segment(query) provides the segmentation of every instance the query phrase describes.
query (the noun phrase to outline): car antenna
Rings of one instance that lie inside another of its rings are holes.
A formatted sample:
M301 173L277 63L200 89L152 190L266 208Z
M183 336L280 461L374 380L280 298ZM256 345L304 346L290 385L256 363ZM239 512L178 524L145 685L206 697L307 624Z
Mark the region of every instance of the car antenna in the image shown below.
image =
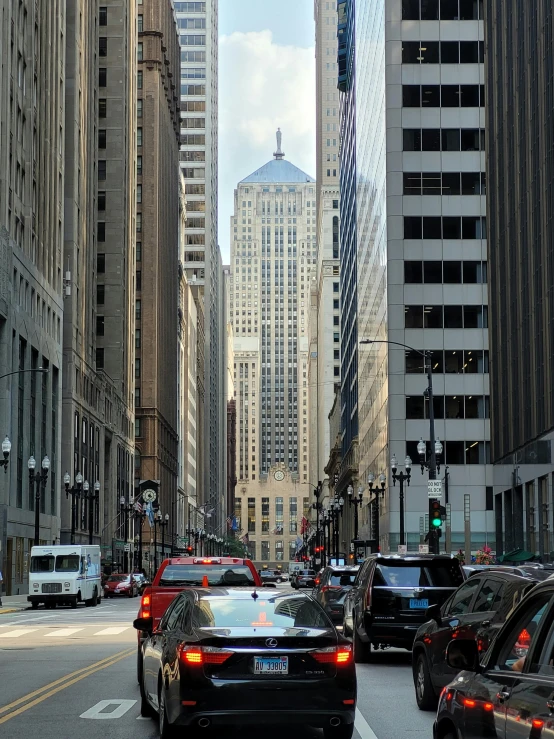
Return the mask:
M259 597L255 589L254 590L251 594L251 596L255 601Z

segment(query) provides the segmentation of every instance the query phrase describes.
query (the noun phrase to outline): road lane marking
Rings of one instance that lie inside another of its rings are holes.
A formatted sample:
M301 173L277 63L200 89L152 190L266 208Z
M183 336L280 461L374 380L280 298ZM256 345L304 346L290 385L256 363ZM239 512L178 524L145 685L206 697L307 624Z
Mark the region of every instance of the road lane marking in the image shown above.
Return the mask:
M68 636L77 632L84 630L84 627L77 627L73 628L60 628L55 631L45 634L44 637L63 637Z
M100 631L95 633L94 636L101 636L116 635L121 633L133 627L130 626L124 626L122 627L112 627L106 628Z
M377 739L377 737L371 728L363 715L357 707L355 715L355 727L360 735L361 739Z
M4 633L0 633L0 638L16 638L33 632L39 630L35 628L27 629L21 629Z
M125 650L105 658L97 662L66 675L10 703L0 707L0 715L39 695L44 692L61 685L60 690L89 675L126 657L136 653L134 648L131 650ZM0 719L0 724L31 706L36 704L34 700L33 703L5 716ZM35 701L38 702L58 691L54 690L39 698Z
M118 719L125 715L137 702L136 700L102 700L79 716L82 719L93 719L97 720ZM109 706L113 706L113 709L109 712L105 710Z

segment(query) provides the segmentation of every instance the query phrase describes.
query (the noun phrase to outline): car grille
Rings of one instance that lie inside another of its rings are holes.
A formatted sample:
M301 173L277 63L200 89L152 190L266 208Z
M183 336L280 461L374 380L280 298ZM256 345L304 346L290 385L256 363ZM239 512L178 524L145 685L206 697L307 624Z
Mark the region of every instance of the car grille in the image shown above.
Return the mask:
M62 593L62 587L61 583L46 583L42 585L42 593Z

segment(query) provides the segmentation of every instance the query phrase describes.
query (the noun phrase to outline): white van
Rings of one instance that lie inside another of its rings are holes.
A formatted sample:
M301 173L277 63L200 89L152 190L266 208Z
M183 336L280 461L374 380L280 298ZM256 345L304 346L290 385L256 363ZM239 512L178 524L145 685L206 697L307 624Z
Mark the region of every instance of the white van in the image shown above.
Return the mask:
M44 603L47 608L54 608L58 605L70 605L72 609L77 607L78 602L84 601L86 606L96 606L101 600L100 546L96 545L59 545L55 546L33 546L31 552L31 560L29 578L29 592L28 599L33 609L37 609L40 603Z

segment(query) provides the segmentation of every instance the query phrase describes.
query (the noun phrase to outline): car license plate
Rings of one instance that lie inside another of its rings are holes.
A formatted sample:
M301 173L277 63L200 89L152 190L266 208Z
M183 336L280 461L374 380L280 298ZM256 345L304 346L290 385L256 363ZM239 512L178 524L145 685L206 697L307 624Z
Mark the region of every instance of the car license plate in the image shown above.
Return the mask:
M409 605L410 609L426 609L430 606L429 605L428 599L410 599Z
M275 674L288 675L288 657L284 656L285 657L254 657L254 674Z

